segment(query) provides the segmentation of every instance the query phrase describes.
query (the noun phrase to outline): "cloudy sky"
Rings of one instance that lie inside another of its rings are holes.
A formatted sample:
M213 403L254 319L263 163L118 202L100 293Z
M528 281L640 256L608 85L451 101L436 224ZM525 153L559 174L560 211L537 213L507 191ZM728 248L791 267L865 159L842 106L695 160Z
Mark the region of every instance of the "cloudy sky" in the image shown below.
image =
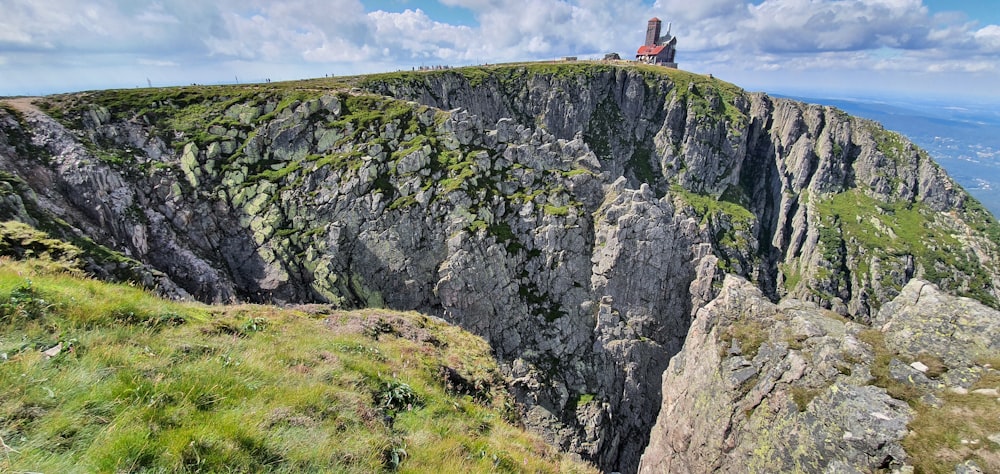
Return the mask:
M359 0L0 0L0 95L29 95L100 88L250 82L409 69L423 65L460 65L551 59L564 56L599 57L610 51L631 58L644 39L646 21L653 15L672 23L672 33L678 37L677 59L682 69L714 75L749 89L785 94L872 97L913 94L1000 101L1000 11L995 0Z

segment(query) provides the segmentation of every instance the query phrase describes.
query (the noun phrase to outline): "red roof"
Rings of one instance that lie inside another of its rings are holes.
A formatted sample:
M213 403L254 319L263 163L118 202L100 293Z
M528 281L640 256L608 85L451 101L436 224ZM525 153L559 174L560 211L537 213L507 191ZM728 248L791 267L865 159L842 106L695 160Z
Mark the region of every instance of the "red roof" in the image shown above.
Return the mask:
M652 46L646 45L640 46L637 52L637 55L644 56L655 56L660 54L666 47L666 45L654 45Z
M649 20L650 21L654 21L659 22L662 20L658 19L660 18L654 17Z

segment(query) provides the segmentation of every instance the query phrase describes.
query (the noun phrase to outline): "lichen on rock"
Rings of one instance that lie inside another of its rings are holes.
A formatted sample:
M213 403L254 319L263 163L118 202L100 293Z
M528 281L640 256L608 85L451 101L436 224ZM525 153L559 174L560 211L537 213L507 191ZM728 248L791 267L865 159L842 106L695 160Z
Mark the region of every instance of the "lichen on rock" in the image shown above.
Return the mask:
M724 406L670 441L682 445L699 435L713 451L692 465L717 465L740 450L754 430L794 426L801 446L813 446L813 422L852 426L831 449L780 455L787 446L763 446L753 457L762 467L787 462L875 466L904 464L896 429L914 416L865 377L904 370L858 339L915 277L997 306L1000 226L921 151L891 132L833 109L745 92L729 83L689 73L641 66L582 63L514 65L264 85L109 91L45 98L45 111L0 111L0 168L12 179L0 179L1 216L34 225L59 221L65 235L83 236L123 257L117 261L166 294L209 302L328 303L422 311L468 328L490 341L528 422L553 443L608 470L635 471L661 404L661 374L698 362L713 369L662 386L667 395L701 406ZM851 406L847 392L890 419L837 416ZM868 427L881 434L872 445L852 437ZM695 392L699 376L710 392ZM698 343L709 351L694 357Z

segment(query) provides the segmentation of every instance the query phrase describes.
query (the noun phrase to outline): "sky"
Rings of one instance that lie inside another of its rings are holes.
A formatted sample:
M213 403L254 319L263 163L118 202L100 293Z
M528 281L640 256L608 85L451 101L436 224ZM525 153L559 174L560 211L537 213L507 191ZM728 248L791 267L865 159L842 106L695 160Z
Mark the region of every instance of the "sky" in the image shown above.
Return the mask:
M716 76L750 90L793 95L859 97L916 96L973 101L1000 101L1000 9L997 0L363 0L0 0L0 95L35 95L93 89L272 81L412 69L421 66L447 65L454 66L555 59L567 56L598 59L613 51L628 59L644 41L646 22L654 16L671 23L671 33L678 37L677 60L681 69Z

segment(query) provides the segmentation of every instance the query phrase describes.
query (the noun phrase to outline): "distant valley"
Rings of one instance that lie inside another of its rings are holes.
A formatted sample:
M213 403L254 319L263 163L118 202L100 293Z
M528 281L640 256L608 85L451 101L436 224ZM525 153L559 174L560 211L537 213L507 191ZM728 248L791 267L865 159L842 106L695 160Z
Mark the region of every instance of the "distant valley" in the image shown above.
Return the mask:
M916 144L929 152L938 163L942 165L953 178L995 215L1000 215L1000 133L1000 112L995 104L987 103L974 104L949 102L931 99L894 99L882 100L859 98L844 99L805 97L790 97L807 102L835 106L851 114L880 122L887 128L904 134Z

